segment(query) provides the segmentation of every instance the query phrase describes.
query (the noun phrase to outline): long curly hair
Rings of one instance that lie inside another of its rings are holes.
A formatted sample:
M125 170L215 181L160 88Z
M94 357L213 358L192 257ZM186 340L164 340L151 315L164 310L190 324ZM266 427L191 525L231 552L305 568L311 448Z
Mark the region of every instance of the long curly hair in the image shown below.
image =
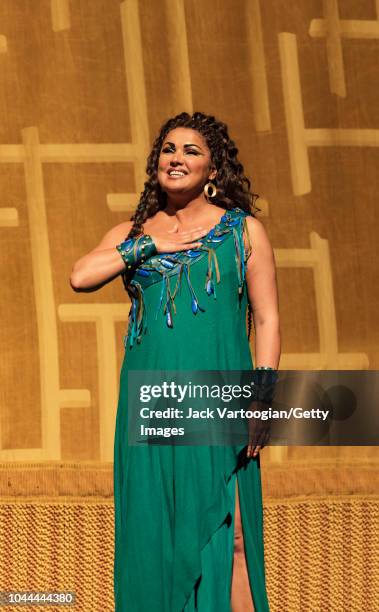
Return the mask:
M216 179L212 181L216 184L217 191L216 196L212 198L212 204L219 205L228 210L237 206L253 216L260 210L255 203L258 196L250 190L251 182L245 175L243 166L238 159L238 149L234 141L230 138L227 125L214 117L197 111L191 115L183 112L166 121L162 126L147 159L146 172L148 177L144 184L144 189L141 193L137 208L131 217L132 227L126 238L132 238L143 233L143 225L146 220L165 208L167 203L167 194L162 190L158 180L158 162L164 140L169 132L179 127L189 128L197 131L202 135L210 151L212 165L217 171ZM250 337L252 322L252 309L249 301L248 326L248 337ZM126 273L121 273L125 288L127 288L128 281Z

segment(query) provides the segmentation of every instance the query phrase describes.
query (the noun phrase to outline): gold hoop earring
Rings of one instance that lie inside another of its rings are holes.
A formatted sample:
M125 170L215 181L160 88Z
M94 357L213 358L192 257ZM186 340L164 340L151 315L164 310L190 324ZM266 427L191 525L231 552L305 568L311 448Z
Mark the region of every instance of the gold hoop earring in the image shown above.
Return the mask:
M204 187L204 193L206 198L213 198L215 197L217 193L217 189L215 184L213 182L209 181ZM211 194L210 192L211 189Z

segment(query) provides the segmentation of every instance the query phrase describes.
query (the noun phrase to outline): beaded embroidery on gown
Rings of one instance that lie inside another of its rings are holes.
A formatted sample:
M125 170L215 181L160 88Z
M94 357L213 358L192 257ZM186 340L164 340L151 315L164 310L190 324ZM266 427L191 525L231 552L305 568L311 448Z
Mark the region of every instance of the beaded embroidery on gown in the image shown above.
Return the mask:
M251 245L246 249L246 212L237 207L226 211L212 230L200 240L202 246L197 249L167 254L159 253L148 259L136 269L127 287L132 302L124 344L125 354L121 370L114 447L115 552L114 561L115 612L231 612L230 602L234 533L235 480L238 479L239 499L250 585L256 612L269 612L264 568L263 514L259 457L247 460L245 446L190 446L160 445L128 446L128 372L134 370L251 370L253 366L246 329L247 295L245 268L248 257L253 255Z

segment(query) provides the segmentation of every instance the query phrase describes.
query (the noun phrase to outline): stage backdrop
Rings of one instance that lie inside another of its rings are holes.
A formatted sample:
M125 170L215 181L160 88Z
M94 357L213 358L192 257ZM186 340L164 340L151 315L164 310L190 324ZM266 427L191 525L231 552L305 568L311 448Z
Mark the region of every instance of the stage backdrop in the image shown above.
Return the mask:
M130 217L143 185L146 156L160 126L168 117L185 110L209 112L228 124L246 170L260 196L261 218L272 241L277 262L283 351L281 369L378 369L379 363L378 203L379 119L378 90L379 0L117 0L2 0L0 7L0 251L1 281L0 458L3 477L1 494L20 499L28 495L104 495L111 504L113 441L119 375L129 303L120 278L94 293L74 293L68 281L74 261L96 246L107 230ZM262 451L265 499L317 493L373 495L378 455L375 448L272 448ZM349 477L351 466L359 467L359 478Z

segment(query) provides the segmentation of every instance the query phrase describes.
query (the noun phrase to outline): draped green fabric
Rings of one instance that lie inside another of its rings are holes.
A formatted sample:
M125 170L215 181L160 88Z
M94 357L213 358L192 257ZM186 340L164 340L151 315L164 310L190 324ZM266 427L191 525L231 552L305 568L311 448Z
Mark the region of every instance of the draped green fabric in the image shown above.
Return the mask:
M134 370L250 370L253 366L246 330L247 292L244 267L248 256L254 256L254 248L246 253L243 240L246 213L235 207L222 216L220 221L202 241L202 247L195 252L172 254L168 259L172 266L165 267L165 255L159 254L151 258L136 271L132 279L138 291L130 291L133 297L128 333L125 339L125 355L120 374L120 391L116 423L114 454L115 533L114 586L116 612L181 612L231 612L230 602L234 533L235 478L238 479L240 505L249 577L256 612L269 611L264 574L263 520L259 458L247 460L243 446L186 446L162 445L128 446L128 372ZM214 290L209 282L210 264L213 271ZM171 291L179 279L177 291Z

